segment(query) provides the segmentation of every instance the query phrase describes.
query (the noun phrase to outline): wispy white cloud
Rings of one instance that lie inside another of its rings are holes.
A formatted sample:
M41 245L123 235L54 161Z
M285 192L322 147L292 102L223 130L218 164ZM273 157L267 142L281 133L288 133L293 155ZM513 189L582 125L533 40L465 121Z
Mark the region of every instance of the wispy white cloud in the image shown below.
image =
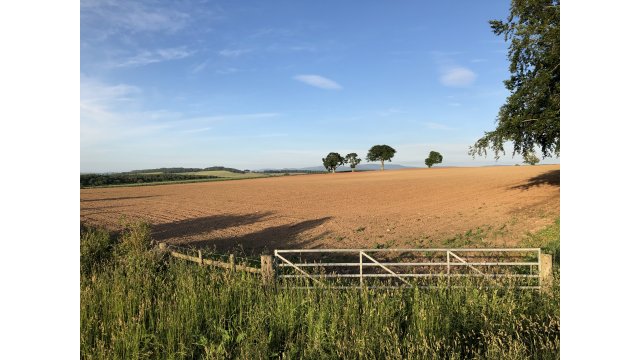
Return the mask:
M440 82L444 85L450 87L467 87L471 85L476 81L477 75L471 70L467 68L459 66L454 67L449 67L443 68L442 73L440 78Z
M279 117L281 113L265 112L214 115L208 116L189 116L179 112L168 111L163 109L145 109L142 100L143 90L135 86L127 84L108 84L94 78L81 75L80 124L82 149L100 149L145 141L151 146L160 146L170 140L175 133L193 134L202 133L215 128L215 124L223 122L235 122L268 119Z
M112 67L134 67L147 65L160 62L182 59L192 55L196 52L188 50L184 47L179 47L175 48L158 49L151 51L145 50L131 57L116 61L112 63Z
M283 114L277 113L268 113L257 113L235 114L228 114L196 117L186 118L180 121L184 123L186 122L193 123L206 124L225 121L239 121L250 120L267 119L279 117Z
M209 62L209 60L206 60L196 65L191 69L191 73L196 74L200 72L206 68Z
M225 57L238 57L244 54L246 54L252 52L252 50L250 49L224 49L220 51L219 50L218 54Z
M312 86L324 89L334 90L338 90L342 89L342 86L336 82L332 80L319 75L306 74L308 75L298 75L293 78L296 80Z
M116 67L129 67L142 66L154 63L182 59L191 56L195 52L187 50L183 47L178 48L158 49L154 51L144 51L130 58L124 60L116 64Z
M100 22L107 23L114 31L123 30L131 32L162 32L173 33L186 27L190 20L190 15L184 12L160 6L155 3L150 3L127 1L93 0L85 0L81 2L81 20L91 22Z

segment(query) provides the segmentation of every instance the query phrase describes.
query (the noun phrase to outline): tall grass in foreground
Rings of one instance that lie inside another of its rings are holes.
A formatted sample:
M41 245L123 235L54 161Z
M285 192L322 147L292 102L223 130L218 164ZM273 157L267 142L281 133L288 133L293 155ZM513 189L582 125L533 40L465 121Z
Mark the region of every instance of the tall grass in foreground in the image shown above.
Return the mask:
M395 290L389 291L264 289L255 275L227 273L166 257L149 249L149 234L147 226L129 226L116 243L104 230L84 229L81 238L81 357L88 359L193 358L292 359L302 358L315 359L353 358L430 359L434 358L457 359L476 358L487 359L559 359L559 291L557 286L549 296L532 291L486 290Z

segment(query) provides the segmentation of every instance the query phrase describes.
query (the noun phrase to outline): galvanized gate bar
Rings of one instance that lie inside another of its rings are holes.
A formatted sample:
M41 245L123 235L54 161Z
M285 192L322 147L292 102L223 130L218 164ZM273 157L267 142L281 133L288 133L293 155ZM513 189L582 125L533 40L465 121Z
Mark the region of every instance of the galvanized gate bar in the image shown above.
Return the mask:
M538 286L532 286L530 282L521 283L515 287L522 289L540 289L541 257L541 248L473 248L461 249L444 248L440 249L298 249L274 250L275 257L283 261L276 266L283 268L288 267L295 269L296 273L279 275L280 278L307 278L320 285L324 288L352 288L353 286L332 286L328 283L317 280L324 278L359 278L359 287L364 288L382 288L386 286L367 286L364 278L397 278L409 286L423 288L421 284L411 284L405 278L435 278L446 277L448 286L455 288L451 283L451 278L476 277L482 277L496 281L500 278L537 279ZM294 263L281 255L291 253L337 253L358 255L359 262L318 262L310 263L304 262ZM414 252L416 257L425 257L439 262L381 262L370 256L367 252L381 253L382 252L400 254ZM538 273L521 274L505 271L485 273L475 266L502 268L512 266L520 267L525 266L538 268ZM440 267L444 270L446 265L446 273L402 273L391 270L388 266L411 267ZM359 266L359 272L320 274L309 273L301 268L354 267ZM467 261L456 253L465 252L472 257L478 257L480 261ZM475 273L457 273L452 270L462 267L470 267ZM379 267L387 273L364 273L365 267L369 269ZM536 253L538 258L536 262L528 261L512 261L518 259L527 260L531 258L526 253ZM364 263L363 257L367 257L372 262ZM505 261L496 261L506 256ZM446 262L441 262L446 255ZM399 286L391 286L388 288L396 288ZM513 255L503 254L512 253Z
M377 264L382 268L392 274L399 279L405 283L410 286L414 286L407 281L394 272L378 262L367 254L361 251L360 254L365 256Z
M379 262L382 264L388 266L444 266L448 265L455 266L466 266L470 265L483 266L514 266L518 265L527 266L538 266L539 262L477 262L455 263L448 263L444 262L434 263L426 263L400 262L402 263L394 262ZM361 265L358 263L301 263L303 264L295 264L300 267L357 267ZM369 263L363 263L362 266L377 266L377 264ZM287 264L279 264L278 267L287 267Z
M281 259L297 270L303 274L308 278L317 283L321 285L325 285L323 283L318 280L314 278L309 274L295 265L285 258L278 254L278 250L274 250L276 251L274 253L277 258Z
M325 252L336 253L344 252L349 253L357 253L361 251L366 252L443 252L447 251L464 252L474 252L478 251L483 252L512 252L539 251L539 248L435 248L421 249L409 248L405 249L401 248L396 248L392 249L295 249L275 250L281 253L321 253Z
M464 260L458 256L454 253L450 251L448 251L448 255L449 254L453 256L457 259L463 263L467 265L472 269L479 273L484 275L485 274L473 266L469 264Z

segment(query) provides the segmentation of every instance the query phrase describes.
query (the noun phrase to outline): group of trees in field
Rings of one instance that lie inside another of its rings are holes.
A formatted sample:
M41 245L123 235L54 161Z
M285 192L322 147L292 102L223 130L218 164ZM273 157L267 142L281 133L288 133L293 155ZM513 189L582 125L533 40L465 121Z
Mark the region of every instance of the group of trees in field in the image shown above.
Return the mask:
M359 158L357 153L350 153L343 157L338 152L330 152L327 157L322 159L324 167L329 171L335 173L336 168L342 165L348 164L350 167L352 172L354 172L356 167L362 160ZM369 151L366 157L367 162L377 161L381 161L381 170L384 170L384 161L391 161L396 152L396 150L387 145L374 145Z
M356 167L361 161L357 153L350 153L343 157L338 152L330 152L326 157L321 159L326 170L334 173L338 166L348 164L350 167L352 172L354 172ZM396 150L390 146L386 145L375 145L370 148L365 159L369 162L375 162L380 161L381 165L381 170L384 171L384 162L386 161L391 162L391 159L395 156ZM441 154L435 151L431 151L428 158L425 159L425 164L430 168L435 164L442 163L443 157Z

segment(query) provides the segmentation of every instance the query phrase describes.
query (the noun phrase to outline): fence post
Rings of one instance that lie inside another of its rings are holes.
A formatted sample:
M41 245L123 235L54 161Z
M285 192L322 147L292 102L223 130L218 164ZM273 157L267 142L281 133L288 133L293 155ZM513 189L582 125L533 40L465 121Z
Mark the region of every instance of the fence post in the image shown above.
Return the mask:
M552 262L552 255L548 254L540 254L540 267L539 271L541 291L542 292L550 293L552 288L553 283Z
M271 286L275 284L275 276L273 256L269 255L261 255L261 269L262 281L263 285L267 286Z
M450 251L447 250L447 288L449 289L451 285L450 284L450 269L451 271L450 264Z
M359 261L360 279L360 286L362 290L364 288L363 271L363 257L362 259L363 253L364 252L360 251L359 257Z
M202 266L203 266L203 258L201 250L198 250L198 255L199 265Z
M231 272L235 273L236 269L235 258L234 254L230 254L229 257L229 261L231 269Z
M160 242L158 245L159 249L162 250L166 250L167 248L167 244L163 242Z

